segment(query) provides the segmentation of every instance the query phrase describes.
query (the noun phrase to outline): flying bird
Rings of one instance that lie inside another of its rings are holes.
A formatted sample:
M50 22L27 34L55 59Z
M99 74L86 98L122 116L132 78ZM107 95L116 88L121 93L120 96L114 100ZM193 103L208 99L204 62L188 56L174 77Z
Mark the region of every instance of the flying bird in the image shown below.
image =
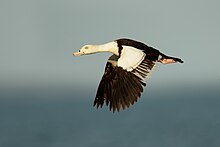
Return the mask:
M143 91L143 87L147 85L144 80L149 74L152 70L156 63L159 62L164 64L177 63L175 62L183 63L183 61L179 58L168 56L162 53L158 50L145 44L141 42L129 39L124 38L118 39L111 42L99 45L86 45L72 55L77 56L91 54L102 52L109 52L113 54L108 60L105 69L104 74L99 84L95 98L93 106L96 106L97 108L102 107L104 103L109 107L110 111L116 112L114 110L120 111L120 108L124 109L129 106L134 104L140 97Z

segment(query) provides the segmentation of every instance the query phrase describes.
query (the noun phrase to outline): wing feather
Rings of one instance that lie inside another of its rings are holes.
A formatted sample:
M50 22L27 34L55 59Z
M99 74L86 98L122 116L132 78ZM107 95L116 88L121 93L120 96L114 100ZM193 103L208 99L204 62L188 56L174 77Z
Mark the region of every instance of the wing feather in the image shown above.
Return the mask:
M93 106L96 106L97 108L102 107L104 103L108 106L109 106L110 111L116 112L116 109L119 113L121 107L123 109L130 107L129 106L134 104L140 97L142 92L143 92L143 87L146 86L144 79L148 76L150 71L151 71L155 64L155 62L148 59L144 59L136 68L131 71L128 71L122 68L123 67L118 67L116 63L117 63L118 58L112 57L117 55L112 55L109 59L106 65L104 74L99 84L94 102Z

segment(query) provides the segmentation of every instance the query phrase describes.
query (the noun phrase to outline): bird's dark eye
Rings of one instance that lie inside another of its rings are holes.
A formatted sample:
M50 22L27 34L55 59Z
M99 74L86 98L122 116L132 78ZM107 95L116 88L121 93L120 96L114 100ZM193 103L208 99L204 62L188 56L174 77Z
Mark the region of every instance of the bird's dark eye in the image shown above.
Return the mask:
M88 49L88 46L86 46L85 49Z

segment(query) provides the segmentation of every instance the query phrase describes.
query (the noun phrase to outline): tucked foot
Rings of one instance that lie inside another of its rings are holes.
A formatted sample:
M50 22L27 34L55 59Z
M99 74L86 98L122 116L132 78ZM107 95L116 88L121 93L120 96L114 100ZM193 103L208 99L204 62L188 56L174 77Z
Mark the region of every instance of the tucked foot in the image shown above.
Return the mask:
M160 54L158 60L160 62L164 64L177 63L175 62L183 63L183 61L179 58L167 56L161 53Z
M177 63L175 62L178 62L173 59L161 59L158 61L164 64Z

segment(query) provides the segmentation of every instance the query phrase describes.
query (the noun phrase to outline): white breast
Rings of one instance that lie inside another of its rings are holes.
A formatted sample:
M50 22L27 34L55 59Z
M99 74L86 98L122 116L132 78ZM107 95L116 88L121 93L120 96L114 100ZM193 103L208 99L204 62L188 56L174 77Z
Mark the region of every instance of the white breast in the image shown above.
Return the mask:
M133 47L127 46L123 46L123 48L120 58L118 60L118 66L124 68L122 69L126 69L128 71L132 71L134 69L143 61L145 57L145 53L144 53L140 50L137 49Z

